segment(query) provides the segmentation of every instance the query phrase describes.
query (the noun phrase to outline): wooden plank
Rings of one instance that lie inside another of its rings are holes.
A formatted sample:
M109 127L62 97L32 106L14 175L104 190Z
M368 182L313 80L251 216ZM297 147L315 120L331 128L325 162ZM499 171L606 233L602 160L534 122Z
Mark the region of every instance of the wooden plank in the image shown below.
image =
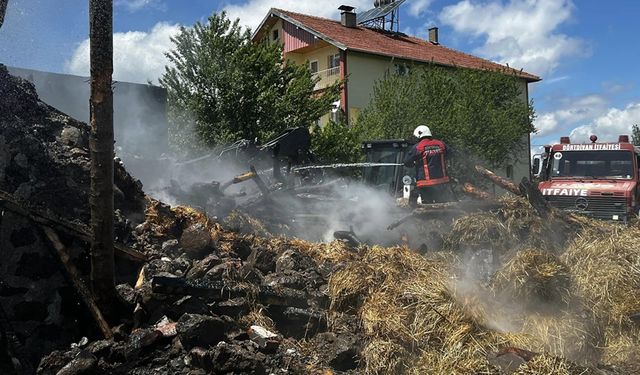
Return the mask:
M40 210L29 207L23 204L10 193L0 190L0 203L8 210L19 215L26 217L38 224L54 227L57 230L62 231L74 237L90 242L91 238L90 229L83 225L70 222L60 218L56 218ZM149 259L142 253L121 244L117 243L115 245L116 255L136 262L145 262Z
M106 339L109 339L113 337L112 331L109 325L103 316L95 301L94 296L81 279L80 273L71 260L71 258L67 251L65 246L61 242L57 234L52 228L42 225L42 229L56 250L61 261L72 283L96 322L101 331Z
M511 181L507 179L497 175L493 172L481 166L475 166L476 171L482 175L482 176L498 186L518 196L522 196L521 192L517 185Z
M479 189L472 184L467 182L463 186L463 187L462 191L467 195L474 198L485 200L496 199L493 195L488 192Z

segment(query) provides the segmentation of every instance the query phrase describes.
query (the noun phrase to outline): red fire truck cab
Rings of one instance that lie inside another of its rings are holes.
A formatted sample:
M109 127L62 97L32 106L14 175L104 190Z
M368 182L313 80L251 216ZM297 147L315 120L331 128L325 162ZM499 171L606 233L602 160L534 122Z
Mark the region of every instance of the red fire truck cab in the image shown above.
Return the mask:
M546 146L543 154L534 156L533 165L533 174L539 181L539 189L551 205L557 208L607 220L626 221L633 216L638 214L639 190L638 184L640 161L640 149L629 142L629 136L621 135L617 143L597 143L597 136L591 136L591 143L583 144L571 143L569 137L562 137L559 145Z

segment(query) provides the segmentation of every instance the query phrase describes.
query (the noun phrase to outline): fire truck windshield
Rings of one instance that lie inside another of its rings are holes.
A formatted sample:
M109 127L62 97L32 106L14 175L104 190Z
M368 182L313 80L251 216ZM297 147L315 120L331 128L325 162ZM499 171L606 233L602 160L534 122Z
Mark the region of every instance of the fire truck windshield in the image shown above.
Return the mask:
M626 179L631 179L634 177L633 162L633 156L631 152L627 151L563 151L559 152L555 152L552 156L551 178L565 178L569 177L576 178Z

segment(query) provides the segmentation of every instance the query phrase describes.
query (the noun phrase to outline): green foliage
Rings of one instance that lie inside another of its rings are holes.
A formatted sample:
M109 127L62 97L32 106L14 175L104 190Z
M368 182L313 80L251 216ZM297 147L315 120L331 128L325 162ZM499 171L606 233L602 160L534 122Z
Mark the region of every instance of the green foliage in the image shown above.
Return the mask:
M312 135L312 151L317 157L319 162L324 163L348 163L361 161L363 155L360 149L360 137L357 128L348 126L343 123L330 122L322 128L314 127Z
M179 35L172 39L175 47L167 56L172 65L167 68L159 83L168 91L169 115L172 125L171 134L173 143L179 146L193 147L195 143L205 146L212 146L242 139L257 139L265 141L289 127L308 126L330 110L332 102L338 99L340 83L336 83L321 95L312 96L315 81L307 68L290 62L282 65L282 45L274 43L252 43L250 30L239 27L239 20L231 21L223 13L210 15L207 24L196 23L192 28L181 28Z
M640 127L638 124L634 124L632 127L632 144L637 145L635 146L640 146Z
M531 103L524 103L522 99L522 86L514 76L507 73L448 68L434 65L428 65L424 67L411 69L408 75L389 75L375 86L371 104L361 113L357 126L366 130L366 138L409 138L417 125L425 124L430 127L435 137L456 148L464 158L474 155L496 167L515 161L513 156L521 153L528 145L522 140L535 129L532 124L534 113Z

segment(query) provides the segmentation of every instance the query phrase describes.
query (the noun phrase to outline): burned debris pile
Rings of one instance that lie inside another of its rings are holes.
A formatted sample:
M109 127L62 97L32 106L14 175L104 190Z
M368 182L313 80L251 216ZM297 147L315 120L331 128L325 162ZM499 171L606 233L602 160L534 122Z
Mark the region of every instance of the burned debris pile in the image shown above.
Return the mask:
M279 225L265 224L253 215L258 202L218 219L188 206L171 206L145 196L140 185L118 164L116 170L117 290L124 304L119 316L105 324L91 307L91 295L82 291L88 280L88 154L85 148L88 128L40 102L30 84L10 76L0 66L0 258L0 373L77 374L426 374L631 374L640 372L640 244L637 224L623 227L558 213L536 203L529 186L509 187L514 196L498 198L469 186L480 202L417 209L394 226L425 225L424 233L438 238L420 252L407 246L386 247L359 242L352 232L342 231L339 241L316 243L274 234ZM428 221L430 210L455 211L456 215Z
M33 206L40 207L70 221L88 222L89 216L88 198L89 190L89 172L90 162L88 150L89 128L86 124L74 120L39 100L32 84L25 80L9 75L5 67L0 65L0 190L10 193ZM116 186L115 202L118 209L126 216L143 213L144 195L141 184L130 176L120 163L116 163L114 178Z
M141 268L134 284L119 284L118 290L131 306L131 315L114 330L114 339L98 341L76 347L70 351L54 352L43 360L37 372L44 374L57 374L64 366L79 368L85 365L85 358L91 358L91 368L99 373L128 374L133 373L164 374L229 373L303 373L332 367L353 371L357 366L356 357L363 340L348 331L340 335L328 331L327 315L330 302L326 293L329 277L340 265L340 261L352 257L351 251L341 243L313 244L301 240L243 235L227 231L195 210L183 207L170 207L156 201L150 201L145 220L134 229L133 236L140 247L148 250L152 259ZM324 345L327 349L322 358L308 359L317 355L315 345Z
M9 75L5 67L0 65L0 205L1 209L0 222L0 345L0 367L4 370L6 363L19 362L21 370L28 373L45 353L70 343L93 331L95 326L88 312L84 309L53 244L43 232L44 227L58 231L73 265L87 275L88 267L86 242L90 233L86 225L89 217L89 155L87 149L88 127L57 111L39 100L32 85L26 81ZM115 177L117 188L116 204L120 218L119 227L125 227L126 217L144 216L144 197L140 184L127 173L122 166L117 166ZM119 254L141 255L120 246Z

